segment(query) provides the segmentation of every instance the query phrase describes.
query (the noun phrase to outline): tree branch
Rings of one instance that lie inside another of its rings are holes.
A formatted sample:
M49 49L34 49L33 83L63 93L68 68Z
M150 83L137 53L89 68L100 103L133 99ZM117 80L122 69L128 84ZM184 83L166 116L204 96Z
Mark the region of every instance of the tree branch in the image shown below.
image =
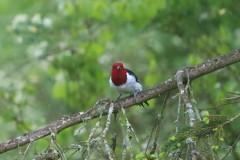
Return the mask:
M183 70L179 70L176 74L175 78L176 78L177 83L180 94L181 97L185 105L186 111L189 117L189 123L191 127L193 127L195 123L196 119L196 116L194 111L193 108L191 101L189 97L189 92L187 88L188 88L190 84L189 85L189 80L188 78L188 83L185 88L184 81L184 77L186 77L186 74L189 79L188 74L188 73ZM192 137L188 137L188 145L191 150L191 158L192 160L196 160L197 158L197 154L195 142Z
M83 122L101 116L99 115L104 115L108 114L109 109L112 102L114 107L114 112L117 112L122 108L120 107L127 108L135 105L135 100L133 96L129 96L113 102L108 99L101 100L96 103L92 108L85 112L80 112L72 115L66 116L56 121L51 124L32 132L25 133L25 134L16 138L0 144L0 154L10 150L14 149L18 147L37 140L49 135L53 132L58 133L67 128ZM186 68L190 80L193 80L204 75L212 72L232 64L240 61L240 50L237 50L207 61L194 67ZM177 88L177 83L174 75L173 77L162 83L146 90L138 93L136 98L139 100L139 103L152 99L159 96L159 95Z

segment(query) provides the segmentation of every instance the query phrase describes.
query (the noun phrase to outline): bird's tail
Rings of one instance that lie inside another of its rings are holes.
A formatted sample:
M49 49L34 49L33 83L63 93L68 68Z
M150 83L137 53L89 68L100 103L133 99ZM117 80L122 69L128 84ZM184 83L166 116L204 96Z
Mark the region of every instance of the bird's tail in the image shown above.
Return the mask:
M148 107L149 105L150 104L146 101L142 102L144 103L140 103L137 105L144 107L144 105L145 103Z

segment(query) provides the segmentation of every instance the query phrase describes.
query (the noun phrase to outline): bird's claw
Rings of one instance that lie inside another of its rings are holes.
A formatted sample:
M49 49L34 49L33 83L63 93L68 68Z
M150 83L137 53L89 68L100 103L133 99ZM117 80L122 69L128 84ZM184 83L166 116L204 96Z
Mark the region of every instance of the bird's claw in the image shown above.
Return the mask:
M119 94L119 95L116 100L119 100L121 98L122 94Z
M137 93L140 91L135 92L133 93L134 97L134 100L136 104L137 102Z

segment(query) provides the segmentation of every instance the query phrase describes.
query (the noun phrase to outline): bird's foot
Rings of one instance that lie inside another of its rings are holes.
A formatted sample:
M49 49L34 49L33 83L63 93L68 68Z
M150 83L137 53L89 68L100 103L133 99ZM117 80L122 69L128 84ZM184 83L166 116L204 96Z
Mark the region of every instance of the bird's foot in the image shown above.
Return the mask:
M116 100L119 100L121 98L122 94L119 94L119 95Z
M137 102L137 93L140 91L137 91L133 93L134 97L134 100L136 104Z

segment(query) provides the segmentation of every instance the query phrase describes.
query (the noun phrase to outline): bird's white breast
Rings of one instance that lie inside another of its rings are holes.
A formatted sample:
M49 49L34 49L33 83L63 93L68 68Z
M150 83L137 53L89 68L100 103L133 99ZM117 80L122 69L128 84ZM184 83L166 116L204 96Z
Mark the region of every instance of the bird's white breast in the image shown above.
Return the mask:
M142 91L142 87L140 83L136 81L136 79L132 74L131 76L128 72L127 74L127 79L125 84L118 86L115 85L112 81L111 77L110 76L109 82L111 87L115 89L120 93L135 93L141 91Z

